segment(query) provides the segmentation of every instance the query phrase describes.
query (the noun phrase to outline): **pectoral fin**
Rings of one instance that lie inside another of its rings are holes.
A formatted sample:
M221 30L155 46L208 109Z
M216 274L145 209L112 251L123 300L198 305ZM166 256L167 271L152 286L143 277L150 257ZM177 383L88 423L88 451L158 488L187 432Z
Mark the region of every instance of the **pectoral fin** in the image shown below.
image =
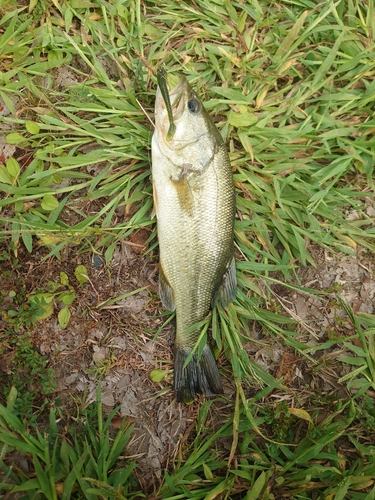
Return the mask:
M182 175L179 180L175 180L171 179L172 184L176 191L179 203L181 210L187 214L187 215L192 216L193 212L194 202L193 195L188 182L186 175ZM191 164L186 164L189 165L189 169Z
M235 300L237 287L236 272L235 261L234 256L229 263L226 271L224 275L222 283L217 291L214 295L212 302L212 307L214 307L218 300L223 308L227 307L229 304Z
M170 311L174 311L176 307L175 302L173 290L168 281L164 273L162 265L160 263L159 272L159 295L164 307Z

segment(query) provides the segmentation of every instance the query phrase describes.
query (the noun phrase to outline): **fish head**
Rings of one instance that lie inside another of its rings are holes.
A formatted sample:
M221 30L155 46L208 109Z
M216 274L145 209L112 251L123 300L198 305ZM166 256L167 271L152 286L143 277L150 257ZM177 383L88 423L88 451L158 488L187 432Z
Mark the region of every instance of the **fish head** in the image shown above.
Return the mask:
M169 100L172 117L172 124L168 110L168 106L159 85L156 93L155 112L155 127L154 140L162 154L170 160L177 168L181 168L183 173L190 171L201 171L207 167L223 142L221 136L200 100L184 76L177 81L174 77L174 86L168 84L168 93L167 100Z

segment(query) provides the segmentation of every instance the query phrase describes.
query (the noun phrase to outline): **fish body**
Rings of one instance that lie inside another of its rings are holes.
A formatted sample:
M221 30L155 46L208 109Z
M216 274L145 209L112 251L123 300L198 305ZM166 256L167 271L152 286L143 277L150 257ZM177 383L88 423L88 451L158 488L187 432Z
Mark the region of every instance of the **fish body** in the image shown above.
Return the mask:
M176 310L176 329L174 371L174 387L177 401L190 403L198 392L210 396L224 392L214 355L206 344L199 359L195 352L186 367L186 361L200 336L200 329L185 332L207 316L218 299L224 307L235 299L236 289L235 265L233 254L233 232L235 209L235 199L232 172L228 154L222 138L200 100L184 77L170 91L165 86L165 73L163 82L159 81L155 106L155 130L152 140L152 167L153 189L160 254L159 277L159 293L164 306L170 310Z

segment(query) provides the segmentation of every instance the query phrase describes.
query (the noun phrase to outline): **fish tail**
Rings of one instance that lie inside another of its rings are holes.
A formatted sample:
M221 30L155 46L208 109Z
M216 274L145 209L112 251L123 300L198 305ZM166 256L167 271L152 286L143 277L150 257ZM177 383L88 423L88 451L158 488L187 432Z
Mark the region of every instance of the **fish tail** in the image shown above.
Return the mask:
M221 379L215 359L211 351L210 347L206 344L199 360L195 352L188 364L184 367L186 360L192 349L185 347L176 347L174 361L174 387L176 398L178 402L191 403L195 398L196 394L201 393L209 397L217 394L221 394L224 392Z

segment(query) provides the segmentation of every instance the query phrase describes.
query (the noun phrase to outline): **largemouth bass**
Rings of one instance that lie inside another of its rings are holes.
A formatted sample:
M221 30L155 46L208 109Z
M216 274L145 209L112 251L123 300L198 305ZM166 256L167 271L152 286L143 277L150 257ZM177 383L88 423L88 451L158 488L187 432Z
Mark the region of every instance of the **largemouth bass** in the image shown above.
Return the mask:
M152 168L154 207L157 218L157 227L160 253L159 276L159 293L164 307L172 311L176 309L176 330L174 368L174 386L177 402L192 402L198 392L208 396L223 393L221 378L213 355L207 343L200 356L195 351L190 360L186 363L201 333L199 329L190 328L206 317L217 301L224 307L234 300L236 293L236 278L233 251L233 231L235 211L235 199L231 165L223 139L201 102L184 76L171 90L167 84L167 74L161 69L158 74L158 84L155 107L155 130L152 140Z

